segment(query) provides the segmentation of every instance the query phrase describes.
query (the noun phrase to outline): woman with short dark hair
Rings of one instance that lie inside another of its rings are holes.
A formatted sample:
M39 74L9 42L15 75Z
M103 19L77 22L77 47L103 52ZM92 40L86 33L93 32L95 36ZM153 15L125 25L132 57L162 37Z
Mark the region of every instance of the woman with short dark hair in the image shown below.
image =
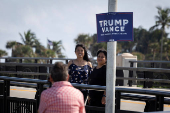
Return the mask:
M89 76L89 85L97 85L106 86L106 69L107 55L107 51L105 50L98 50L97 55L97 63L98 63L96 67L94 68L92 73ZM90 90L89 93L89 99L88 99L90 106L93 106L104 107L106 102L106 92L104 91L100 91Z

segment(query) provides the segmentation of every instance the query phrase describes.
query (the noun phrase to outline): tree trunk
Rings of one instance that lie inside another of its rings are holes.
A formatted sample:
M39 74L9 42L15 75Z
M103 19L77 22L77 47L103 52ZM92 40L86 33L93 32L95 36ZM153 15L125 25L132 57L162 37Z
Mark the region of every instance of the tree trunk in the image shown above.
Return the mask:
M161 56L160 61L162 61L162 55L163 45L163 41L164 31L164 27L162 27L162 31L161 42ZM162 65L162 64L161 62L160 65L160 69Z
M155 50L153 53L153 62L155 58Z

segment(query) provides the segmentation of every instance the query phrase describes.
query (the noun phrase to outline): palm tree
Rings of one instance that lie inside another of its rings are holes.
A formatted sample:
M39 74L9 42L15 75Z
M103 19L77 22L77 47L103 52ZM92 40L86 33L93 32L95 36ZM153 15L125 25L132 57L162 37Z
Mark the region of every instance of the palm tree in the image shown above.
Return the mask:
M77 38L75 39L74 40L75 43L77 44L81 43L82 44L88 49L90 48L90 43L91 45L93 40L91 39L93 38L88 35L90 34L79 34Z
M162 8L158 6L157 8L158 10L158 15L154 16L156 17L156 24L150 28L151 31L156 28L161 27L162 32L161 39L161 55L160 60L162 60L162 56L163 46L163 40L165 33L165 27L169 28L170 24L170 9L168 8L162 9ZM160 66L161 68L161 63Z
M60 40L58 41L53 41L53 46L52 50L56 52L58 58L64 58L65 56L64 54L63 56L62 50L65 50L64 46L62 45L62 41Z
M53 58L57 56L56 55L55 51L49 49L45 49L42 53L42 56L45 57L51 58L49 57Z
M12 57L17 57L21 56L19 57L23 56L21 57L32 56L36 56L34 55L36 54L32 53L32 49L35 48L37 53L38 50L41 50L43 47L39 41L36 37L36 35L32 32L30 31L32 30L28 30L25 34L25 31L23 36L20 32L19 34L21 37L21 41L22 39L23 44L19 42L13 41L11 41L7 42L6 47L7 49L11 49L12 47ZM20 50L23 49L25 50ZM37 48L39 49L36 49Z
M6 51L0 49L0 57L8 55Z
M61 58L65 57L61 51L62 49L65 50L65 49L62 44L62 41L57 41L59 42L53 41L53 47L51 51L50 48L48 48L46 49L39 41L36 37L36 35L32 32L30 31L32 30L28 30L25 34L25 31L23 36L20 32L19 34L21 37L21 41L22 39L23 44L15 41L11 41L7 42L6 47L6 48L11 49L12 47L12 56L15 57L36 57L34 56L43 57L56 57L56 53L58 57ZM35 48L35 52L33 52L33 48Z
M166 59L169 61L170 60L168 56L169 54L170 56L170 39L167 38L165 42L164 43L163 49L164 47L163 51L165 52Z
M42 57L43 53L42 55L43 50L44 52L46 48L40 43L38 39L35 39L35 41L32 47L35 48L35 53L38 57Z
M29 52L24 53L23 54L21 48L24 49L25 48L29 48L27 46L34 47L35 47L35 42L39 42L38 41L36 38L35 34L30 31L32 30L28 30L26 34L24 31L24 35L23 37L21 33L18 34L21 36L21 41L22 39L23 44L19 42L13 41L11 41L7 42L6 47L7 49L11 49L12 47L12 57L21 56L25 56L26 54L27 53L28 55L33 53L28 53ZM19 55L15 54L19 52ZM27 47L23 47L25 44L26 46Z
M35 43L35 39L37 42L38 40L36 40L36 36L33 32L30 31L32 30L28 30L26 34L24 31L24 35L23 37L21 33L18 34L21 36L21 39L24 44L24 45L28 45L32 47L34 47Z
M156 52L160 51L159 50L159 43L157 42L153 42L155 43L150 43L149 46L149 50L150 48L152 53L153 51L153 61L155 58Z
M8 49L15 48L16 45L24 45L22 43L14 41L8 41L6 45L7 50Z
M8 55L6 51L0 49L0 57ZM1 63L1 58L0 61Z
M27 45L18 45L14 47L16 48L14 49L16 49L13 54L13 57L34 57L34 55L33 51L31 47Z
M23 44L15 41L8 41L6 45L7 50L8 49L12 49L12 55L10 56L14 57L14 53L16 49L17 44L18 45L22 45Z
M149 42L148 43L149 33L146 29L144 29L141 27L140 27L136 29L135 27L134 32L134 41L132 45L130 43L129 46L132 47L137 46L135 47L136 51L143 53L143 54L147 54L147 50ZM121 47L124 48L124 45Z

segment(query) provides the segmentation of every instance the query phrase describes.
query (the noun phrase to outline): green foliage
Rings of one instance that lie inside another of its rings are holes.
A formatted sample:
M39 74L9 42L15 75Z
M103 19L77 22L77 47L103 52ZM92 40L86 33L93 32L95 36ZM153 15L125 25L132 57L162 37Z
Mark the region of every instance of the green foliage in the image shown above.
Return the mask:
M145 55L139 52L133 52L130 54L134 54L132 55L137 56L137 59L140 60L144 60L145 59Z
M36 35L32 32L30 31L32 30L28 30L25 34L25 31L23 36L20 32L19 34L23 43L23 44L19 42L13 41L11 41L7 42L6 47L8 49L12 49L12 57L46 57L50 58L49 57L53 58L57 56L56 55L60 58L61 58L65 57L61 51L63 49L64 51L64 48L62 44L62 41L53 41L53 47L52 49L48 48L46 49L39 41L36 37ZM26 62L32 62L34 61L28 60L23 61ZM35 48L35 53L33 52L33 48Z
M79 34L77 38L75 39L74 40L75 43L78 44L80 43L83 44L88 50L90 46L91 43L92 45L92 41L93 41L91 37L90 38L89 34Z
M154 26L153 26L148 30L145 29L141 27L135 28L133 29L134 33L134 41L118 42L117 43L117 55L118 53L129 52L138 57L138 60L168 60L169 62L170 52L170 39L167 38L168 34L167 32L166 34L165 28L169 28L170 26L170 8L168 8L162 9L161 7L157 7L158 11L158 13L155 18L156 18L156 21ZM53 58L55 57L62 58L66 56L62 53L62 50L66 50L64 48L61 40L57 41L53 41L53 45L51 50L49 44L47 48L46 48L42 45L36 37L35 33L34 33L30 30L29 30L23 34L19 33L20 37L21 37L22 43L14 41L8 41L5 48L12 49L12 56L15 57L49 57ZM91 56L94 57L96 56L96 52L100 49L104 49L107 50L107 43L103 42L104 43L97 43L97 34L94 34L90 36L89 34L79 34L74 40L75 44L81 43L84 44ZM32 48L35 48L35 53L33 52ZM2 52L1 51L0 55L2 56Z
M107 43L103 43L105 42L101 43L96 43L91 45L91 53L93 57L97 56L97 52L99 49L103 49L107 50Z
M63 55L62 50L65 50L64 46L62 45L62 41L60 40L58 41L53 41L53 46L52 50L56 52L58 58L65 58L65 55Z
M77 45L79 43L83 44L90 53L92 57L95 57L97 52L99 49L103 49L107 50L107 43L97 43L97 34L95 34L91 36L88 34L79 34L77 38L75 39L74 40L74 41Z
M45 49L42 53L42 57L44 57L51 58L49 57L54 58L56 55L55 51L49 49Z
M13 57L34 57L33 51L31 47L27 45L16 45L14 50L13 53Z
M137 28L134 28L134 41L118 42L117 43L117 54L127 52L136 54L138 56L138 60L159 60L160 54L160 49L161 45L160 40L161 42L162 31L158 29L154 29L153 31L149 31L141 27ZM90 45L88 49L93 57L97 56L96 55L96 52L100 49L106 49L107 51L107 43L97 43L97 34L90 36L87 34L81 34L75 39L75 43L82 43L88 45ZM165 44L166 46L164 50L164 53L166 53L165 58L163 55L163 59L165 60L169 59L170 51L170 47L167 45L170 45L170 41L165 38L167 40L163 40L168 43ZM91 38L91 41L85 41L89 38ZM167 37L167 33L166 34L165 32L164 37Z
M0 49L0 57L8 55L6 51Z
M7 41L6 48L9 49L10 49L16 46L17 45L19 45L19 43L15 41L9 41L8 43Z
M169 28L170 26L170 8L167 8L163 9L159 6L157 7L158 11L158 15L155 16L156 20L156 21L155 25L150 28L150 31L152 31L156 28L161 27L161 47L160 51L161 55L160 56L160 60L162 60L163 52L163 44L164 46L163 41L166 37L165 35L166 35L165 31L165 27Z
M20 32L19 34L21 37L21 39L24 44L24 45L28 45L32 47L36 44L35 43L36 35L32 32L30 31L32 30L28 30L26 34L24 31L24 38Z

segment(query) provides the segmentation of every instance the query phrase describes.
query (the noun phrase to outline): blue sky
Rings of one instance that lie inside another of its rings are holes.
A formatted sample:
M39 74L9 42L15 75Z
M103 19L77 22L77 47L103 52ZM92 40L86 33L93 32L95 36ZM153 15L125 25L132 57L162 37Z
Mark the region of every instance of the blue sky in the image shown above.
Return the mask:
M57 41L61 40L65 48L64 54L69 58L76 58L74 53L74 49L75 45L74 40L78 35L78 34L83 33L93 35L96 31L96 14L100 13L104 13L108 12L108 0L47 0L11 0L5 1L7 0L1 0L0 3L0 49L5 50L10 54L7 56L10 56L11 50L7 50L5 47L7 41L17 41L21 42L21 38L19 35L20 32L22 34L30 29L35 33L37 37L44 46L48 45L47 44L47 38L53 41ZM134 18L133 16L133 20L134 27L142 26L143 28L148 29L155 24L155 15L157 15L157 11L156 6L160 6L164 8L170 7L170 0L117 0L117 12L133 12ZM166 31L170 34L170 29Z

